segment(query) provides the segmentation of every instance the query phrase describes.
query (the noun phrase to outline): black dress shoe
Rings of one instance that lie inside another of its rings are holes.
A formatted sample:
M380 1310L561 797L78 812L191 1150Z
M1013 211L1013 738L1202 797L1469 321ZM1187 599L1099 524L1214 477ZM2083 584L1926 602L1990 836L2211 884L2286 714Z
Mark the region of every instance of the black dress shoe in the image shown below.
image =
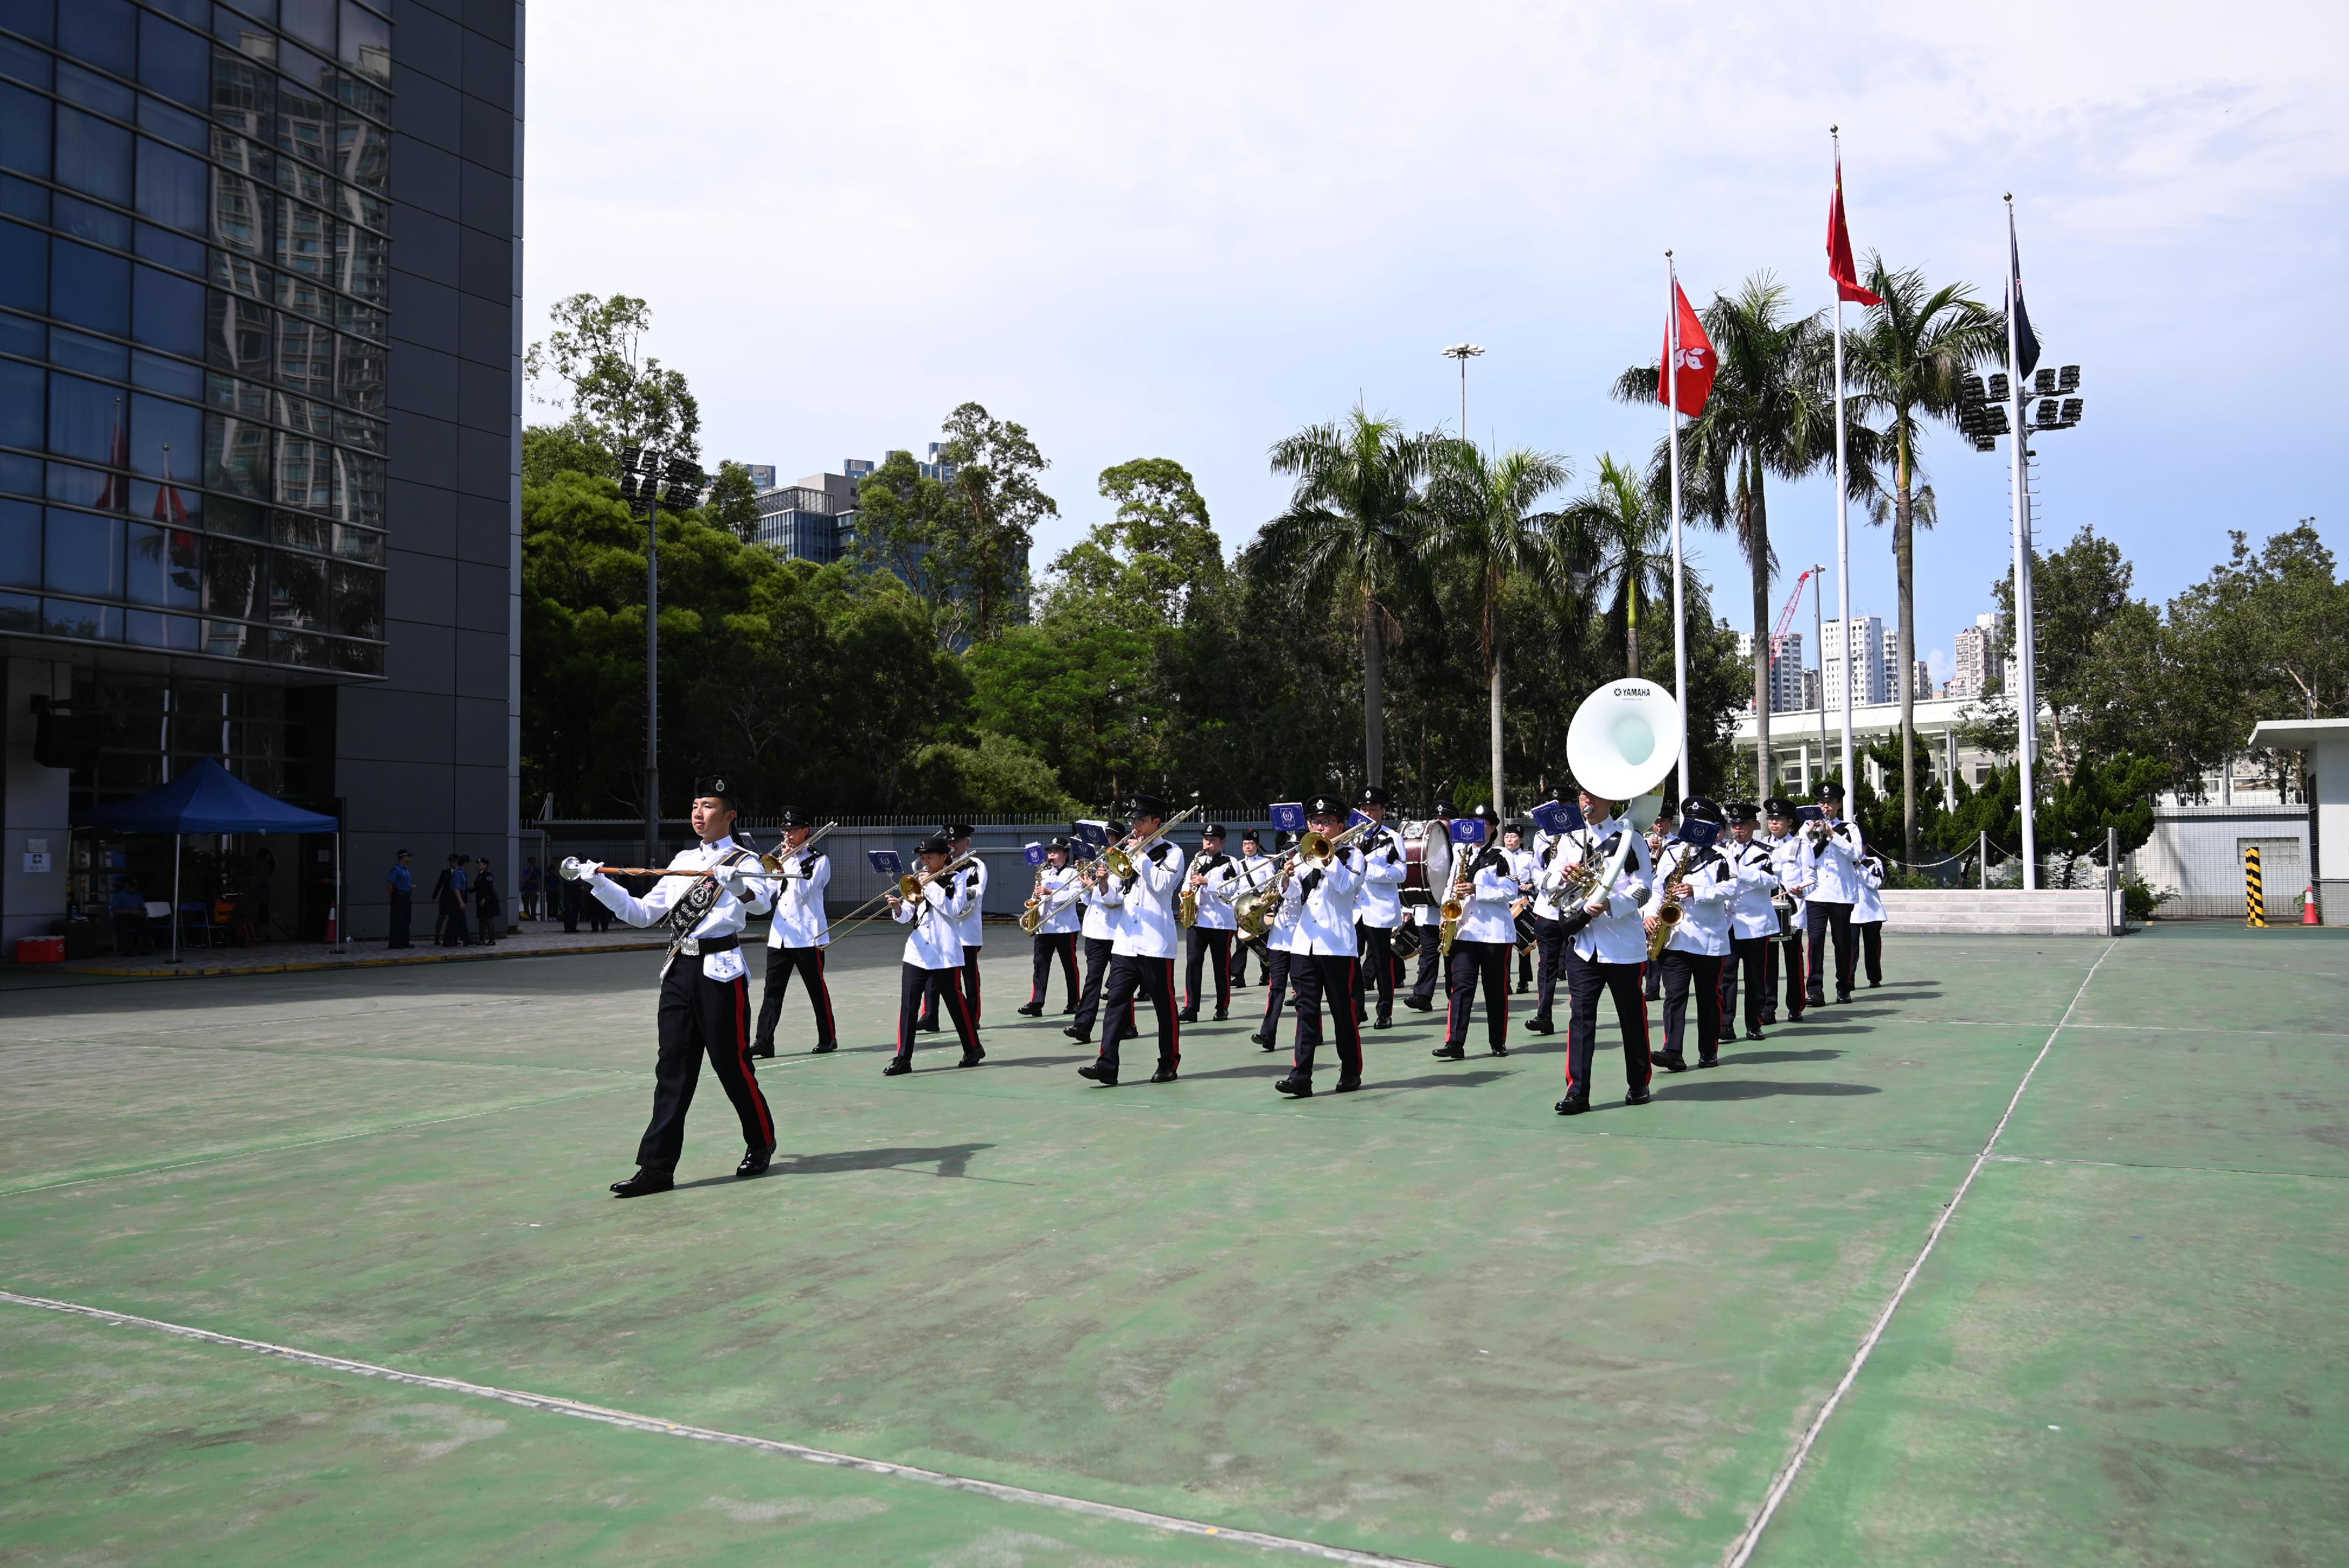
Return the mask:
M1555 1111L1561 1116L1574 1116L1583 1114L1589 1109L1587 1095L1570 1094L1555 1104Z
M735 1173L738 1178L756 1177L766 1172L770 1166L774 1148L773 1144L747 1150Z
M1029 1017L1040 1017L1044 1010L1040 1004L1030 1003L1022 1005L1015 1010L1019 1015Z
M1382 1017L1372 1020L1372 1028L1381 1030L1388 1029L1392 1026L1392 1021L1391 1017Z
M1494 1056L1505 1057L1509 1054L1508 1048L1504 1044L1494 1044L1489 1047L1489 1054Z
M941 1025L936 1019L926 1022L918 1022L916 1027L917 1032L935 1033L941 1033Z
M1167 1083L1176 1081L1178 1076L1177 1069L1172 1066L1161 1065L1153 1074L1149 1081L1154 1084Z
M1835 998L1836 1002L1838 1005L1848 1004L1851 1000L1851 993L1847 992L1839 992Z
M1296 1098L1311 1097L1314 1092L1309 1079L1298 1077L1292 1075L1276 1081L1273 1086L1278 1092Z
M1653 1058L1654 1063L1671 1072L1677 1073L1687 1071L1689 1064L1683 1054L1674 1052L1658 1052Z
M1080 1076L1107 1086L1114 1086L1118 1081L1118 1071L1116 1067L1097 1062L1080 1069Z
M884 1075L898 1075L910 1073L912 1069L910 1062L901 1059L894 1059L884 1070Z
M1071 1003L1061 1010L1062 1015L1072 1015L1078 1011L1075 1003Z
M1070 1026L1061 1031L1067 1037L1081 1044L1090 1043L1090 1033L1074 1026Z
M1719 1059L1718 1054L1713 1055L1702 1055L1695 1064L1698 1068L1712 1068L1719 1065Z
M674 1187L673 1176L669 1172L640 1168L633 1178L612 1184L610 1190L616 1196L624 1199L668 1191Z
M1528 1022L1526 1026L1527 1033L1539 1035L1546 1035L1555 1033L1555 1026L1548 1018L1536 1018Z
M820 1042L812 1049L811 1054L833 1054L838 1050L838 1044L836 1040Z
M776 1054L774 1045L770 1044L762 1045L753 1045L748 1053L749 1056L754 1059L772 1058Z
M1262 1048L1268 1051L1275 1048L1275 1041L1271 1036L1264 1033L1252 1033L1248 1037L1251 1042L1257 1044Z
M1457 1060L1464 1060L1465 1055L1464 1047L1445 1045L1435 1049L1431 1052L1432 1056L1438 1059Z
M957 1064L957 1067L970 1067L978 1065L985 1059L986 1054L982 1046L975 1045L964 1053Z
M1651 1096L1651 1091L1645 1087L1640 1087L1628 1090L1625 1096L1625 1105L1630 1106L1640 1106L1650 1103Z
M1770 1012L1762 1014L1762 1022L1764 1026L1774 1025L1779 1022L1776 1012Z
M1432 999L1413 996L1404 998L1402 1005L1413 1011L1429 1012L1433 1010Z
M1218 1009L1212 1015L1212 1022L1221 1023L1228 1021L1227 1010Z
M1747 1029L1742 1037L1748 1042L1760 1042L1767 1038L1760 1029Z
M1333 1092L1338 1093L1352 1092L1361 1088L1361 1080L1357 1077L1340 1077L1333 1086Z

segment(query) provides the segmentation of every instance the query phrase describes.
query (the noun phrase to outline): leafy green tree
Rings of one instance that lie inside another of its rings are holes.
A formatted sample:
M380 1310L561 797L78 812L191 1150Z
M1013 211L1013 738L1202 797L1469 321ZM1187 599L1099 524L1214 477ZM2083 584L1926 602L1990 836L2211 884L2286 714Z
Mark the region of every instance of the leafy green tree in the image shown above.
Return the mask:
M1363 695L1363 753L1367 783L1383 783L1383 656L1389 636L1389 599L1414 597L1424 591L1427 520L1419 490L1444 437L1407 433L1395 421L1371 417L1359 404L1341 422L1310 426L1272 445L1271 471L1295 478L1290 504L1262 532L1267 557L1282 565L1291 602L1300 607L1332 599L1342 601L1360 621Z
M718 472L703 500L702 507L712 525L727 530L746 543L756 541L759 520L756 494L748 466L733 461L721 461Z
M1062 790L1055 770L1011 738L983 730L973 746L942 742L925 747L912 759L920 797L941 810L1018 814L1047 818L1074 815L1082 806Z
M894 452L859 485L854 561L860 571L894 575L926 608L936 636L944 647L968 641L967 622L955 608L960 593L958 569L958 510L946 483L920 472L920 466L908 452Z
M955 570L968 606L968 636L982 641L1009 621L1025 618L1030 556L1035 526L1058 514L1057 504L1040 488L1039 476L1049 466L1023 425L996 419L976 401L960 404L945 421L943 458L956 466L949 484L962 528L956 540Z
M1588 540L1593 562L1589 588L1595 600L1605 604L1609 618L1620 618L1625 629L1625 670L1636 677L1642 668L1639 631L1642 600L1668 603L1671 590L1671 528L1668 496L1661 503L1649 482L1606 453L1594 485L1568 507L1564 515Z
M1914 531L1919 521L1930 522L1930 512L1919 513L1917 489L1922 471L1918 452L1928 420L1955 422L1960 382L1968 369L1998 358L2004 349L2004 317L1976 301L1968 285L1954 284L1930 289L1920 270L1889 271L1879 254L1870 253L1867 286L1881 302L1868 307L1861 326L1846 337L1846 374L1854 417L1878 421L1872 435L1892 468L1891 517L1898 590L1898 666L1899 677L1903 794L1901 833L1905 859L1917 858L1918 831L1914 783L1915 732Z
M595 438L574 421L558 425L529 425L524 428L523 442L523 482L525 487L547 485L559 474L567 472L602 477L617 478L616 455L603 447Z
M555 327L546 338L531 344L524 357L525 376L534 384L552 379L564 384L564 391L535 399L570 411L564 424L575 439L592 441L608 453L634 445L651 447L671 456L698 459L699 408L682 374L643 352L643 339L650 329L651 309L645 300L617 294L604 300L584 292L558 301L549 312Z

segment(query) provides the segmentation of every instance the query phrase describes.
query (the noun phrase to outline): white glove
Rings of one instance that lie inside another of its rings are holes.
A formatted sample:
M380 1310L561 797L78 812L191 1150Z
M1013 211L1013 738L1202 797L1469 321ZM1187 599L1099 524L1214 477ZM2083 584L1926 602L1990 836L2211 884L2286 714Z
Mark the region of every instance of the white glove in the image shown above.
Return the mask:
M747 900L753 896L757 885L747 872L738 868L729 870L723 880L723 885L727 892L739 900Z
M560 874L564 879L593 881L601 870L601 862L575 857L566 857L561 866Z

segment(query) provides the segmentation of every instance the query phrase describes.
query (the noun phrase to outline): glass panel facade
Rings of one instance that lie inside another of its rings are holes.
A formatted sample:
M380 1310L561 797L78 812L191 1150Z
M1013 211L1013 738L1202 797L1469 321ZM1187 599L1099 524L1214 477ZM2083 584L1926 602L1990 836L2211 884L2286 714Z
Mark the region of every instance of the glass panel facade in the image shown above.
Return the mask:
M362 675L382 674L390 56L390 26L378 8L344 0L289 0L233 10L181 0L6 0L0 9L0 630Z

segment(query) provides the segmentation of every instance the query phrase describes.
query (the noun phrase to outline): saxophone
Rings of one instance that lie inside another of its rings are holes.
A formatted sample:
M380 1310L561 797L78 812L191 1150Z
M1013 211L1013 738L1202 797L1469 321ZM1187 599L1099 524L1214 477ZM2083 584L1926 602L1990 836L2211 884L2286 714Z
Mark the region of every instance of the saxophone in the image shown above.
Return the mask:
M1656 926L1648 935L1648 961L1652 963L1659 959L1669 942L1673 930L1684 917L1685 912L1678 898L1669 891L1670 883L1678 878L1685 869L1685 857L1674 855L1671 871L1659 875L1659 886L1665 890L1655 915Z

